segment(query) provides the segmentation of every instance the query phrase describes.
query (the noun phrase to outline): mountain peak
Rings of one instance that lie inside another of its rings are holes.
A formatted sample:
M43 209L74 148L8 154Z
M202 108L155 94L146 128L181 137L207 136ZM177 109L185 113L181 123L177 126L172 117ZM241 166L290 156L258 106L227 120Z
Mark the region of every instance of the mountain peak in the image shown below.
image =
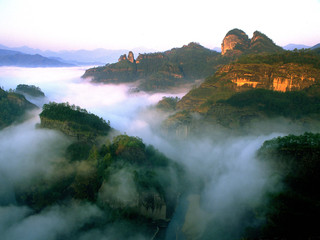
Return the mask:
M247 35L242 30L238 29L235 28L235 29L229 31L226 35L221 45L221 51L222 55L226 54L228 50L229 51L233 51L235 53L241 53L243 50L248 49L250 42L250 41Z
M191 42L187 45L183 45L183 48L205 48L198 43L194 42L193 42Z
M250 43L250 53L270 52L277 52L282 50L282 48L278 46L269 38L264 34L258 31L253 32L253 36Z
M227 33L222 43L221 47L222 51L222 55L228 54L229 55L239 55L243 53L250 53L273 52L277 52L282 50L282 48L278 46L269 38L264 34L259 31L255 31L252 38L250 40L247 34L243 31L239 29L233 29Z

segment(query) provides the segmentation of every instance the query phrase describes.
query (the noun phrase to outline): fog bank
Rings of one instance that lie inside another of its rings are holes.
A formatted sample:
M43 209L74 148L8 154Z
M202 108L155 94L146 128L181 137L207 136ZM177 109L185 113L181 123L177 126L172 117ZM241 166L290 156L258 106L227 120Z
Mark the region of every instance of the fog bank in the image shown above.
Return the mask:
M159 129L162 120L166 118L165 114L150 107L166 96L183 96L187 90L176 93L157 93L151 94L143 92L131 93L132 84L110 85L93 84L79 77L84 73L85 68L25 68L1 67L0 84L5 89L14 88L19 84L30 84L40 87L47 97L41 101L36 100L38 105L51 101L74 104L110 121L112 127L127 135L139 136L148 144L152 144L167 156L183 166L186 172L184 182L186 190L180 195L179 203L167 230L167 239L173 239L175 235L182 239L238 239L245 228L254 223L246 222L248 212L262 203L265 192L276 190L277 180L270 177L269 166L256 158L256 152L265 140L281 135L290 133L290 129L251 136L233 136L223 131L208 131L207 136L178 140L174 138L168 139L162 135ZM103 213L99 207L83 201L69 203L65 205L55 205L37 213L25 206L17 206L13 189L17 186L30 186L40 177L54 175L58 165L63 159L64 150L71 140L59 132L35 127L40 120L38 116L40 110L32 113L34 117L21 124L10 126L0 131L0 235L5 239L111 239L123 237L120 229L131 225L127 223L116 223L102 227L94 227L88 230L81 228L95 219L103 218ZM133 185L132 178L124 169L112 174L112 182L120 182L123 188L115 189L110 185L103 184L99 192L99 199L108 199L108 193L118 191L116 195L124 204L130 198L136 198L135 188L125 189ZM137 229L130 239L147 239ZM71 170L77 166L69 166Z

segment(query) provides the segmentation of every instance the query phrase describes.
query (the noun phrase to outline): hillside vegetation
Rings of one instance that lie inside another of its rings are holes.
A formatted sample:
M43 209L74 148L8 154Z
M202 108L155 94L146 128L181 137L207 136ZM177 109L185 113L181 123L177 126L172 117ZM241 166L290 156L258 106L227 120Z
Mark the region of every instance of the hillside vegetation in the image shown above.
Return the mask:
M58 103L52 102L48 104L44 104L43 110L40 114L41 123L41 127L57 129L61 131L70 136L76 137L79 140L94 140L98 136L103 135L107 135L111 129L110 124L103 119L91 113L88 113L86 110L74 105L70 105L67 103Z
M161 90L187 83L196 79L200 79L212 74L217 70L218 65L222 64L230 60L227 58L221 58L219 53L206 48L196 43L191 43L181 48L175 48L165 52L145 54L141 54L134 60L129 61L125 54L124 57L119 59L119 62L96 68L88 69L83 76L84 78L91 77L94 82L112 83L131 82L141 80L140 86L143 90L152 91Z
M13 92L8 92L0 88L0 129L4 128L4 127L8 126L14 122L20 120L23 116L28 110L36 109L37 107L28 101L26 100L24 96Z
M318 121L320 112L319 106L320 92L320 67L319 69L320 56L311 51L302 50L300 51L284 51L280 53L247 55L244 55L234 62L223 66L213 75L209 77L198 87L192 89L180 100L176 104L175 110L177 113L171 116L165 121L163 127L169 131L176 129L185 129L188 133L192 129L195 133L205 124L222 126L231 129L238 129L249 124L254 121L259 121L278 117L282 117L293 120L300 124L306 125L309 121ZM192 117L195 113L199 117Z
M278 238L283 239L311 239L319 237L320 233L318 225L318 217L320 213L320 197L318 189L320 182L320 178L318 173L320 170L320 134L308 133L299 136L291 135L283 137L279 137L265 142L258 152L259 158L272 164L273 168L273 177L278 177L281 181L282 185L277 192L268 194L268 201L266 205L258 210L257 213L265 216L266 220L262 227L254 233L261 238L272 239Z
M40 88L33 85L21 84L19 84L16 88L16 90L14 90L18 93L25 94L27 94L34 97L44 97L45 95Z

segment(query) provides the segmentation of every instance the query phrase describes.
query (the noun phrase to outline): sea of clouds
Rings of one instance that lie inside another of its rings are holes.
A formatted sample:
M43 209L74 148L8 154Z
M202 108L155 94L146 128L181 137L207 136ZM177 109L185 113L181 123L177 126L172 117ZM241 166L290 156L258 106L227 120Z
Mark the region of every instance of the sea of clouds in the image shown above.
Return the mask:
M121 224L117 223L104 227L85 231L81 228L93 218L103 218L103 212L99 207L87 202L72 202L67 206L54 205L39 212L35 212L26 206L17 205L14 193L15 185L30 184L39 176L54 174L56 163L60 161L63 151L70 141L62 133L52 130L36 128L36 124L40 122L39 115L42 105L50 101L61 102L68 102L86 109L110 122L112 127L123 133L142 138L145 143L153 145L170 158L183 165L187 173L185 181L189 185L188 191L182 194L175 213L167 230L167 239L172 239L180 234L182 239L238 239L245 227L255 223L245 221L248 210L259 206L264 200L264 193L277 189L277 180L270 177L270 166L256 158L256 153L265 140L290 133L291 129L284 127L282 131L272 131L251 136L232 136L219 131L211 131L205 136L183 139L167 138L161 134L159 127L167 115L152 108L164 96L182 97L188 89L173 92L151 93L129 91L136 86L132 84L94 84L80 77L86 69L80 67L68 68L34 68L0 67L0 85L6 90L15 89L18 84L27 84L40 87L47 97L41 99L26 97L40 108L30 113L32 117L20 124L14 124L0 131L0 234L4 240L24 239L121 239ZM113 178L129 186L130 179L113 175ZM130 239L148 239L136 230ZM112 192L112 187L103 185L102 193ZM123 195L129 197L133 190L128 189Z

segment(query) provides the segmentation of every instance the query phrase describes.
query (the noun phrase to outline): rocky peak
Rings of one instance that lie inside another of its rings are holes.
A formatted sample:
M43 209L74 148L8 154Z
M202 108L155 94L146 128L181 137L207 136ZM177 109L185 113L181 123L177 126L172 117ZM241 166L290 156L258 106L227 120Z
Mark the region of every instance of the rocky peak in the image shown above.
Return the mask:
M134 63L135 62L134 55L132 51L129 51L128 56L128 58L126 54L121 55L118 60L118 62L125 60L127 60L131 62L132 63Z
M232 29L234 30L229 31L223 40L221 45L222 55L239 55L245 52L247 53L251 53L274 52L278 52L284 50L278 46L269 38L264 34L258 31L255 31L252 38L250 40L248 37L242 30L236 29Z
M282 48L278 46L269 38L264 34L258 31L253 32L253 36L250 43L250 48L251 52L256 53L258 53L262 51L265 52L277 52L282 50Z
M260 39L260 40L262 39L266 39L270 40L266 35L258 31L255 31L253 34L253 36L251 40L251 44L252 44Z
M120 56L118 60L118 62L125 60L127 60L127 58L126 54L124 54Z
M134 63L135 59L134 60L134 55L132 51L129 51L128 56L128 60L133 63Z
M250 44L250 41L247 35L242 30L238 29L233 29L227 33L221 45L221 51L222 55L225 55L228 51L232 51L234 53L242 53L243 51L248 49Z

